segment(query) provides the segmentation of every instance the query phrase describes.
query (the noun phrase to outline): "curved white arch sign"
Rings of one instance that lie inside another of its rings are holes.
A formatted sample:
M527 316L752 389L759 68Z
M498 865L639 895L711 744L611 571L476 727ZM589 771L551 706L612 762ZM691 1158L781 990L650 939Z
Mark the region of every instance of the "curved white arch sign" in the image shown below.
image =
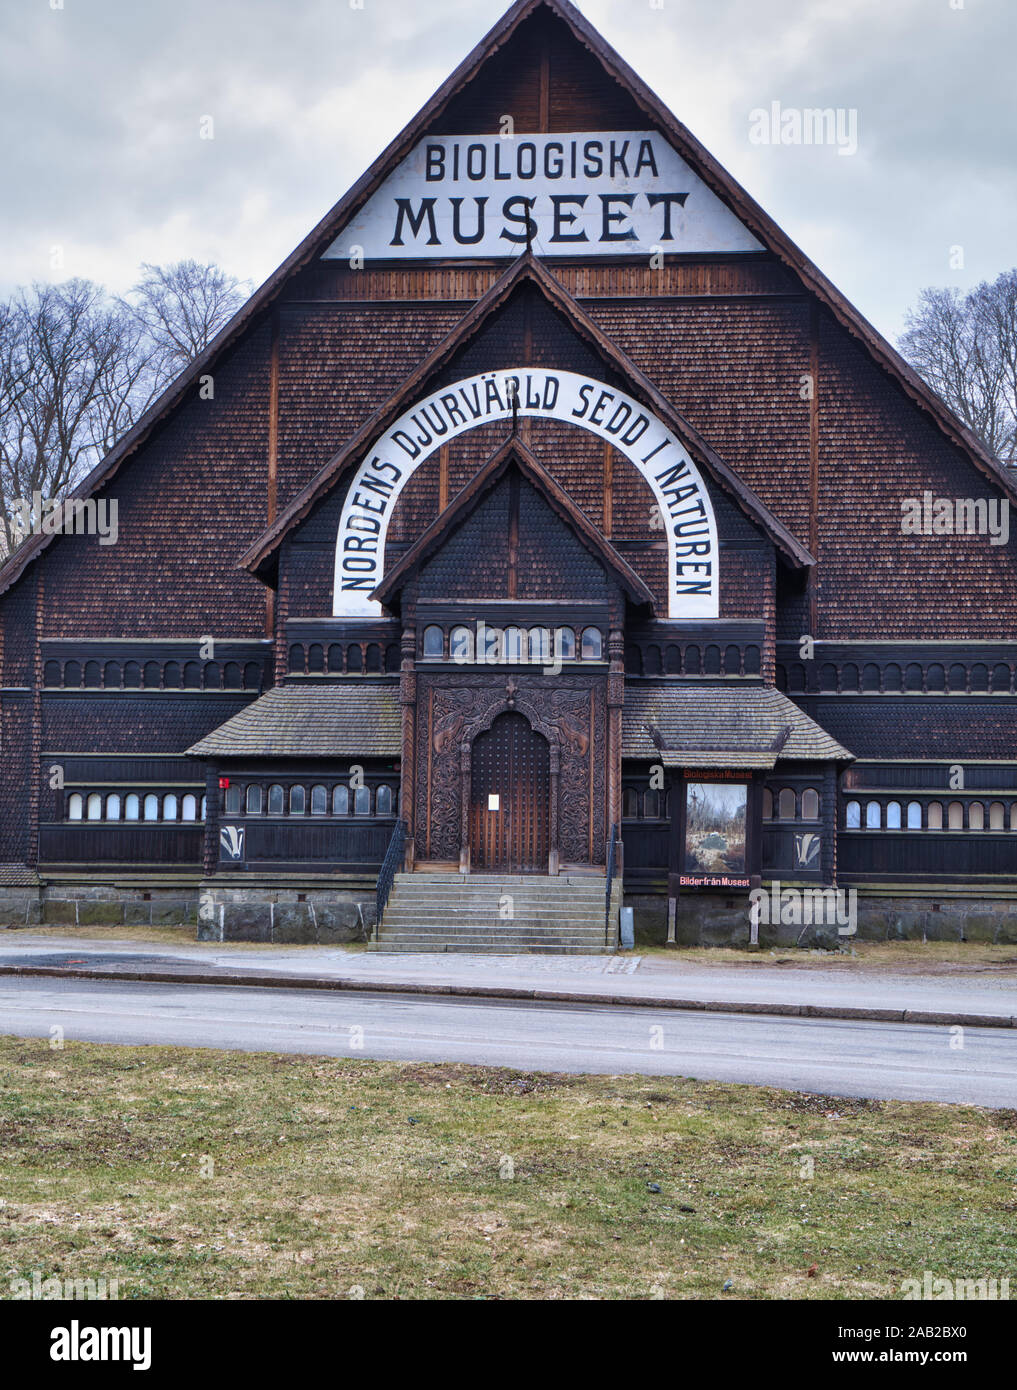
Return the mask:
M387 528L399 496L410 476L446 442L485 423L512 418L512 395L517 394L519 415L553 419L583 428L605 439L629 459L654 492L658 513L647 517L647 534L663 533L668 541L669 617L705 618L719 616L719 570L716 525L707 489L693 461L673 431L630 396L595 379L571 372L529 368L510 368L466 378L439 390L403 413L369 451L350 486L340 520L336 552L333 615L348 617L378 617L382 606L369 596L383 577Z

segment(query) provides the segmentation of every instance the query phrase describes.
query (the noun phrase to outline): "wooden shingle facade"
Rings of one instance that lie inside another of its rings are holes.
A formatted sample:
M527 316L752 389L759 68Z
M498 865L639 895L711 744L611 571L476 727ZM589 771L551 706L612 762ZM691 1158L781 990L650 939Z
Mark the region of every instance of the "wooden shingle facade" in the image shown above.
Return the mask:
M978 533L902 534L905 498L969 499L979 516L1017 501L1013 480L565 0L519 0L390 147L80 489L119 502L116 545L77 535L29 538L0 572L3 776L0 792L0 891L13 915L129 921L139 902L201 907L204 934L275 936L281 903L290 938L369 927L379 871L430 874L617 878L644 927L685 941L747 938L749 892L763 884L856 887L869 931L1006 935L1017 921L1017 541Z

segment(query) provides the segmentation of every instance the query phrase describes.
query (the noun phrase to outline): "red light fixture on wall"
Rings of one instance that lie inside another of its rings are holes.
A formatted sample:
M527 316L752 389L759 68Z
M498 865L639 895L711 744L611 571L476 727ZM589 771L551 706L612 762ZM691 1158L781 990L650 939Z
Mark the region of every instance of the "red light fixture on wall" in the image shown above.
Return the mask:
M230 781L228 777L224 777L220 776L218 780L218 785L220 790L224 790L228 789L230 785Z

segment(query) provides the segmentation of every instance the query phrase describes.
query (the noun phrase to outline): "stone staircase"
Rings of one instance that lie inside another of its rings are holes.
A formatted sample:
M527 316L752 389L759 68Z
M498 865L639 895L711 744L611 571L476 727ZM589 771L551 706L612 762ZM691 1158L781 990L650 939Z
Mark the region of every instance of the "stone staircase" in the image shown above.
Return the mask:
M558 953L598 955L616 950L622 887L617 878L613 885L610 935L605 944L605 878L593 876L480 875L419 873L398 873L378 933L368 949L383 952L453 952L499 954Z

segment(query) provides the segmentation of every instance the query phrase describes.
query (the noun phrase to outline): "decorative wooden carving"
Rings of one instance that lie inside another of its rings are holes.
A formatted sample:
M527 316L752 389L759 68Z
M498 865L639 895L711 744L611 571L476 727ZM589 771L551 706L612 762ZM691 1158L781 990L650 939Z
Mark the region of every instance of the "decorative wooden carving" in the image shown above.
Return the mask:
M416 747L416 854L419 859L465 862L468 827L468 751L477 735L490 727L497 715L508 710L518 710L550 743L552 793L549 822L552 863L604 863L607 734L605 676L509 676L495 669L452 676L446 673L431 678L418 671L418 707Z

